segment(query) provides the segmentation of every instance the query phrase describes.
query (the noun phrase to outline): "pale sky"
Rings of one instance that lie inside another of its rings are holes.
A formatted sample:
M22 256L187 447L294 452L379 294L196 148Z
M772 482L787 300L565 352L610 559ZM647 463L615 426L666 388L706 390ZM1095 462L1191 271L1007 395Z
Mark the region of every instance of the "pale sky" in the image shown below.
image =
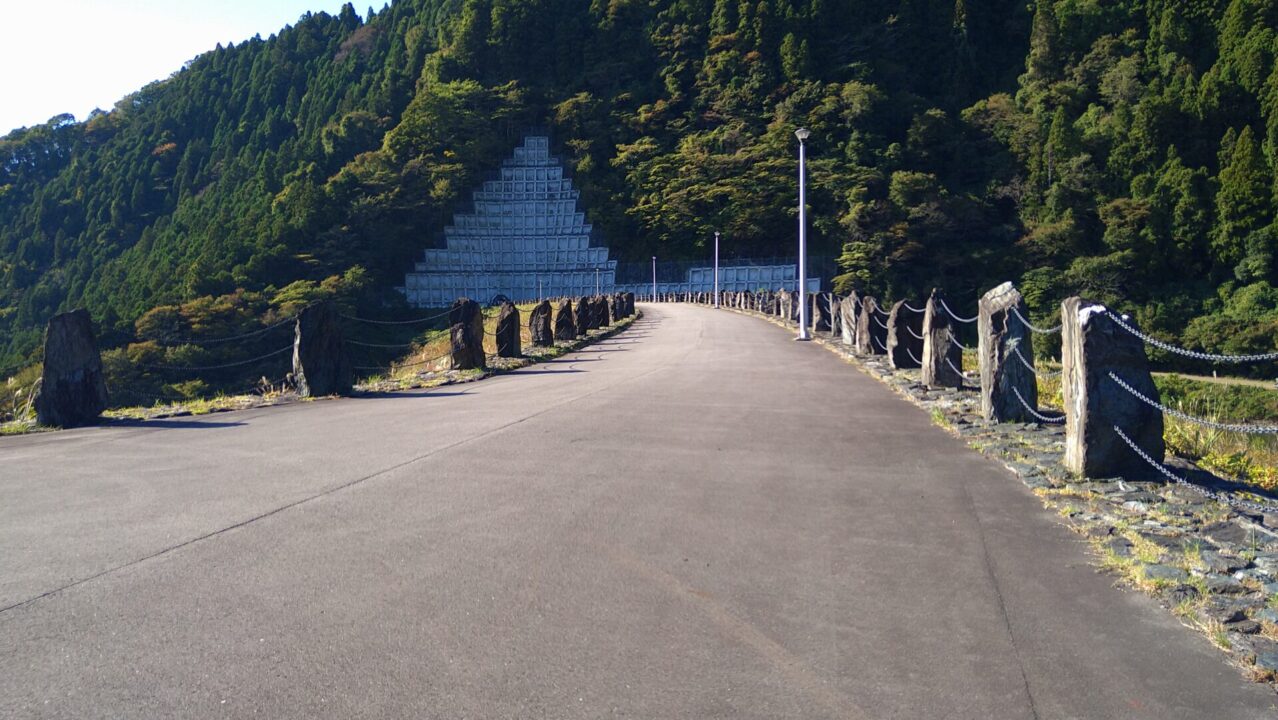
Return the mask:
M221 44L238 43L260 33L264 39L293 23L306 11L338 13L344 0L0 0L0 123L0 137L15 128L40 124L61 113L70 113L82 121L94 108L111 109L117 100L153 81L168 77L190 59ZM355 3L356 12L365 17L369 4L380 10L385 1Z

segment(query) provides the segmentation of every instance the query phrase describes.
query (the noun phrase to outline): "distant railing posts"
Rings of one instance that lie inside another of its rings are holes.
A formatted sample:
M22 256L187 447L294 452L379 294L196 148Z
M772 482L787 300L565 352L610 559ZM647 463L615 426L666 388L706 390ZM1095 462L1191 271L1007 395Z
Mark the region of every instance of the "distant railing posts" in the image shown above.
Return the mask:
M983 418L993 422L1034 422L1031 409L1037 407L1037 381L1032 365L1034 356L1031 332L1015 315L1028 316L1028 309L1022 296L1012 283L1006 282L987 292L978 302L978 358L981 382L981 407Z
M350 395L354 384L354 370L343 340L339 315L331 301L311 304L300 312L295 323L295 336L293 354L293 375L298 394L303 397L317 397L333 395Z
M859 323L860 303L861 301L858 292L852 291L849 295L841 300L839 306L839 313L841 317L840 328L842 342L849 346L855 346Z
M1114 430L1120 427L1134 445L1147 455L1160 461L1164 458L1163 413L1132 393L1138 393L1154 403L1160 403L1159 394L1150 374L1143 341L1116 324L1105 306L1072 296L1062 303L1062 391L1066 416L1065 466L1071 471L1090 477L1103 478L1146 470L1145 463ZM1122 321L1135 329L1134 320L1123 316ZM1128 386L1123 389L1114 378Z
M478 303L467 298L458 298L452 305L449 315L452 369L458 370L473 369L485 369L486 359L483 347L484 328L482 311Z
M857 338L856 348L858 352L868 355L884 355L887 351L887 334L886 313L880 308L876 299L871 296L867 296L862 299L861 306L861 313L858 319Z
M91 319L86 309L79 309L56 315L49 320L45 334L43 370L39 393L34 400L38 423L42 425L68 428L94 424L108 404L108 394L99 350Z
M570 299L565 298L561 300L555 314L554 323L554 339L563 342L573 341L577 336L577 329L573 304Z
M912 308L905 300L894 303L889 315L886 345L889 362L894 369L913 369L921 367L923 350L923 314Z
M933 289L924 309L923 330L923 344L921 382L930 388L962 388L964 378L961 373L962 363L962 348L957 342L952 319L945 310L943 293L938 289Z
M528 325L531 344L535 347L549 347L554 345L554 335L552 323L552 311L550 301L543 300L530 311Z
M497 319L495 331L496 345L496 353L498 357L509 358L517 358L522 357L520 315L517 307L511 301L506 301L501 304Z

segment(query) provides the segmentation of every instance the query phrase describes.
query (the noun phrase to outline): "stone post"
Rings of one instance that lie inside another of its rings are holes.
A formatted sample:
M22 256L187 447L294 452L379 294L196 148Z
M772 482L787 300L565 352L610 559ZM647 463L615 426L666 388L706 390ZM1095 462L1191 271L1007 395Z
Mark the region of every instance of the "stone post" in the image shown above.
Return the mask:
M482 311L478 303L467 298L458 298L452 305L449 314L452 368L457 370L472 369L482 369L486 367L486 359L483 347L484 327Z
M981 385L981 406L983 418L993 422L1034 422L1035 418L1025 406L1037 409L1037 381L1034 372L1015 356L1017 352L1029 363L1033 363L1032 337L1029 330L1012 312L1013 308L1028 318L1028 309L1021 295L1010 282L1005 282L986 293L979 301L978 330L978 355Z
M887 329L881 318L877 314L879 307L876 299L871 296L865 296L861 302L861 310L857 324L857 333L856 352L867 355L882 355L886 353Z
M548 347L553 345L554 337L551 318L552 314L551 305L549 301L544 300L533 308L530 314L528 324L531 344L536 347Z
M921 367L923 348L923 315L908 308L905 300L894 303L889 315L886 348L891 366L896 369L911 369Z
M778 309L780 316L785 324L789 324L792 314L793 294L787 290L782 290L778 292L779 301L779 305Z
M1150 374L1143 342L1117 325L1109 315L1105 306L1072 296L1062 303L1062 390L1066 414L1065 465L1068 470L1093 479L1118 476L1140 477L1154 472L1114 430L1115 426L1158 463L1164 459L1163 414L1118 385L1110 374L1154 402L1160 402L1160 396ZM1123 322L1134 326L1134 320L1123 316Z
M809 320L812 324L811 329L814 332L829 332L831 328L830 321L830 315L829 296L819 291L811 294L810 309L810 316Z
M576 337L583 338L590 330L590 319L594 314L593 308L590 308L590 298L580 296L572 306L577 309L574 317L576 321Z
M635 294L631 292L624 293L626 313L627 317L636 315L635 302Z
M351 394L354 378L354 371L343 341L338 313L331 302L320 302L307 307L300 312L295 325L295 337L293 357L293 373L299 396L310 397Z
M99 351L90 316L85 309L55 315L48 323L44 343L43 373L39 392L34 401L38 424L48 426L70 428L94 423L107 406L109 398Z
M560 303L556 311L554 321L554 340L566 342L571 341L577 336L576 324L571 300L564 298Z
M859 318L860 304L860 299L857 291L852 291L847 297L843 298L839 305L839 310L841 318L841 333L843 343L851 347L855 346Z
M956 341L951 320L941 304L944 298L943 293L935 288L929 298L925 309L923 325L923 345L921 382L930 388L961 388L963 383L963 377L954 368L962 369L962 349Z
M609 315L611 309L607 298L603 296L597 296L594 302L596 309L595 315L596 321L595 328L601 328L609 326L614 319Z
M520 316L517 308L511 301L506 301L501 304L497 319L495 334L496 338L496 355L505 358L517 358L522 357L520 330Z

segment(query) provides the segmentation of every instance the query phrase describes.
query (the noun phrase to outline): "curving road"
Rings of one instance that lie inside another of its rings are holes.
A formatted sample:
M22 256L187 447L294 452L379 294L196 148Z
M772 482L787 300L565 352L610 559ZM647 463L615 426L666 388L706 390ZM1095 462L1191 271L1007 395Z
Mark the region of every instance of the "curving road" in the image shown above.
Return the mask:
M327 401L212 416L0 439L0 717L933 718L1258 718L1278 715L1271 691L1244 681L1209 644L1142 596L1121 591L1089 567L1084 549L1014 478L930 424L927 415L823 350L757 319L693 306L650 305L634 328L575 355L483 383L376 398Z

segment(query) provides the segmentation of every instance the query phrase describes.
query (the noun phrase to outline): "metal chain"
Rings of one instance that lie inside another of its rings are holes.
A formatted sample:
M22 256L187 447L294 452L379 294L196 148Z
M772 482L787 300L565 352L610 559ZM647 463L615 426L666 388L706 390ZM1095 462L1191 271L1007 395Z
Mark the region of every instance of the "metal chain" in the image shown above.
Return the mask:
M975 322L979 319L979 315L968 318L959 317L948 305L943 298L940 300L940 304L953 319L961 323L970 323Z
M872 314L871 317L879 326L886 330L890 329L887 325L880 320L877 316Z
M921 367L923 365L923 361L916 357L910 348L906 345L906 351L910 358Z
M961 349L965 351L970 351L971 349L960 342L954 332L953 328L947 328L949 332L951 342L957 346Z
M291 343L289 346L255 358L236 362L210 366L159 366L155 365L139 364L139 367L154 370L167 370L183 372L190 372L215 370L251 364L294 350L294 346Z
M341 318L353 321L379 325L405 325L421 323L437 319L451 313L451 308L432 316L400 321L393 321L377 320L345 315L340 315Z
M1278 505L1267 503L1259 503L1235 498L1225 493L1218 492L1202 487L1183 478L1167 469L1162 463L1155 460L1124 433L1116 424L1112 429L1136 454L1152 467L1174 482L1191 490L1205 497L1234 507L1261 512L1271 513L1278 512Z
M1118 377L1114 372L1110 371L1108 375L1115 383L1128 392L1148 405L1164 413L1186 421L1216 429L1241 433L1266 435L1271 434L1278 434L1278 426L1235 424L1218 422L1193 416L1159 403L1144 395Z
M1199 352L1173 346L1137 330L1111 311L1106 310L1107 316L1122 328L1136 337L1151 345L1172 353L1195 359L1226 363L1237 363L1269 361L1278 359L1278 352L1262 354L1242 355L1224 355Z
M1019 347L1014 347L1013 352L1023 365L1038 377L1057 377L1063 374L1063 369L1058 371L1052 372L1044 370L1039 370L1027 361L1021 353Z
M971 380L972 378L966 374L960 368L955 366L952 360L947 356L945 359L950 368L955 372L965 379Z
M916 308L908 304L908 302L903 302L902 304L904 308L916 313L924 313L925 309Z
M1054 424L1064 423L1066 419L1064 415L1056 417L1045 416L1029 405L1024 399L1017 388L1013 385L1011 389L1022 405L1028 412L1040 421L1045 423Z
M344 340L343 342L362 347L393 349L399 349L412 347L415 343L389 344L385 344L369 343L352 340Z
M228 337L205 340L198 340L191 338L177 341L157 343L163 347L178 347L186 345L197 346L203 346L219 344L258 336L295 321L297 316L293 316L269 326L245 333Z
M1010 307L1012 312L1020 321L1024 325L1033 332L1043 334L1053 334L1061 330L1063 324L1059 324L1052 328L1041 328L1037 327L1028 321L1019 311L1017 307L1014 305Z
M874 333L870 333L871 341L876 344L886 353L888 350L882 341L881 342Z
M924 340L923 336L917 333L908 325L905 326L910 335L911 335L916 339L920 340Z

